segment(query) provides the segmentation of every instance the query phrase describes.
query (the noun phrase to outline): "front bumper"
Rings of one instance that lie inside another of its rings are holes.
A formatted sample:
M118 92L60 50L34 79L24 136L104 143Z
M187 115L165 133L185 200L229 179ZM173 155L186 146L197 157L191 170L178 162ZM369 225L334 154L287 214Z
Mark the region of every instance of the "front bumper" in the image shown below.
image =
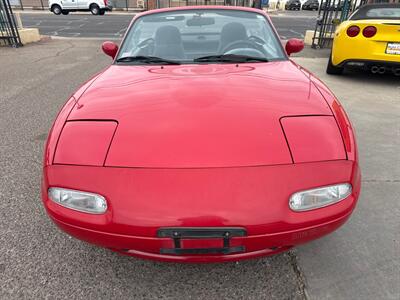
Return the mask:
M42 188L42 198L48 213L56 224L67 233L79 239L129 255L158 260L184 262L211 262L237 260L274 254L325 235L335 230L347 220L356 205L360 189L360 173L356 162L342 160L288 165L251 167L201 169L146 169L91 167L56 165L45 167ZM173 248L173 239L156 236L161 227L216 227L220 228L239 227L246 229L246 236L231 238L232 246L244 246L245 251L241 253L223 254L185 255L161 254L160 248ZM353 193L347 198L333 205L302 213L290 211L288 199L294 192L320 186L324 186L348 181L353 187ZM98 193L106 197L109 209L104 215L92 215L71 210L48 200L47 191L50 186L55 186Z
M145 259L174 262L191 262L195 263L235 261L273 255L286 251L297 245L319 238L334 231L342 225L351 216L351 211L341 217L332 221L324 223L314 226L292 231L243 237L234 239L232 244L241 245L247 250L243 253L239 253L222 255L221 254L209 255L181 255L161 254L159 249L173 247L171 239L165 238L154 238L115 234L86 229L68 224L53 218L53 222L61 229L70 235L90 243L105 247L125 255L133 256Z

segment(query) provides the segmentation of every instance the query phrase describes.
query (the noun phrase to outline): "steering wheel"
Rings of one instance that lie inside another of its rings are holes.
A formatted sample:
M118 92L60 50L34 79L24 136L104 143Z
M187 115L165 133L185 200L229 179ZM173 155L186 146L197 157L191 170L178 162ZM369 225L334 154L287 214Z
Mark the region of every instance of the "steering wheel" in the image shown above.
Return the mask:
M248 39L253 42L261 46L264 45L265 45L266 42L264 40L257 36L252 35L251 37L250 35Z
M154 38L150 37L138 43L137 46L138 49L137 52L141 52L143 51L148 52L146 53L150 55L154 52L154 45L155 41Z
M149 45L150 44L155 42L154 38L150 37L150 38L145 39L137 44L138 49L139 48L143 48Z
M228 44L222 49L221 53L223 54L233 49L242 48L249 48L254 49L260 52L264 55L265 55L265 52L261 45L258 45L253 42L249 40L238 40Z

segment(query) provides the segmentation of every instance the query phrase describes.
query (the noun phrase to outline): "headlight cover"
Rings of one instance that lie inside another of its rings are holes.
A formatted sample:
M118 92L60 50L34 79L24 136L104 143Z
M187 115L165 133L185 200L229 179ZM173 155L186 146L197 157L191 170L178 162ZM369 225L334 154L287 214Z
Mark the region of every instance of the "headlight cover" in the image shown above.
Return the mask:
M289 204L290 208L294 211L306 211L323 207L336 203L344 199L350 195L352 191L352 186L348 183L344 183L340 184L334 185L307 190L295 193L290 197Z
M91 120L87 121L67 121L64 126L58 140L53 162L55 164L79 165L84 166L103 166L114 134L116 132L117 122L113 121L106 121L100 120L96 121Z
M343 160L347 158L343 141L337 122L333 116L301 116L297 117L285 117L281 118L281 122L293 159L294 163L334 160Z
M56 203L68 208L71 209L87 213L96 214L102 214L106 212L107 208L107 204L106 199L102 196L97 194L67 189L61 188L53 187L48 189L48 193L49 199Z

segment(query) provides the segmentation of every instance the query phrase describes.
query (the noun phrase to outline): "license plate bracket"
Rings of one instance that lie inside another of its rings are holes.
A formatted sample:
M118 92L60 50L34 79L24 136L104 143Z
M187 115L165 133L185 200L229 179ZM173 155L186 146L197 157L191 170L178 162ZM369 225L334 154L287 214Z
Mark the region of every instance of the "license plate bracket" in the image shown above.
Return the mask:
M400 55L400 43L394 42L388 42L387 45L385 52L386 54L399 55Z
M232 237L243 237L247 235L245 228L233 227L226 228L224 227L201 227L203 228L195 227L169 227L167 228L160 228L157 232L157 236L161 238L172 238L174 243L174 248L160 248L160 254L180 255L201 254L228 254L244 252L246 248L243 246L238 246L230 247L230 241ZM182 239L223 239L223 247L203 248L182 248Z

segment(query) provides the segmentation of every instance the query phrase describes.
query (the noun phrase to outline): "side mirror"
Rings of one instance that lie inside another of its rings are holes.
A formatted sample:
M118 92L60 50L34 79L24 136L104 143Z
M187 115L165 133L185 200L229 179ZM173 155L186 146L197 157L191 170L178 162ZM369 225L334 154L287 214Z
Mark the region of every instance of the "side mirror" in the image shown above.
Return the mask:
M286 53L290 56L292 53L296 53L302 51L304 47L304 43L302 40L293 38L288 40L285 46Z
M116 55L118 50L118 45L117 45L113 42L107 41L102 44L102 49L104 53L113 58L115 58Z

